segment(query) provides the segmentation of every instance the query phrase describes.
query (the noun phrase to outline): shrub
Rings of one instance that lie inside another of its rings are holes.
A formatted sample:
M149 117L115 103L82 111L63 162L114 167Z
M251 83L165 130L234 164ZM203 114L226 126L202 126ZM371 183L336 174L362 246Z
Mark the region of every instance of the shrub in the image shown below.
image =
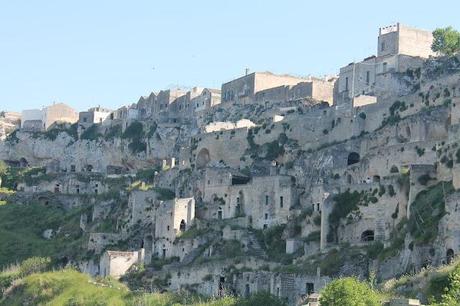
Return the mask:
M128 126L122 136L122 138L129 139L143 138L143 127L142 123L138 121L134 121Z
M43 272L47 270L50 266L52 260L48 257L32 257L28 259L27 259L20 264L19 271L20 276L23 277L34 273Z
M320 302L322 306L351 305L376 306L381 306L381 299L378 293L373 290L367 283L362 282L355 278L349 277L347 278L337 279L328 284L321 292Z
M236 302L235 306L286 306L287 304L280 300L276 297L266 292L259 292L255 294L246 299L240 299L240 300Z
M434 52L439 52L444 55L452 55L460 51L460 33L450 26L445 28L438 28L433 31L433 42L431 47Z
M425 153L425 148L421 148L417 146L416 147L416 151L418 156L420 157L424 155Z
M372 259L374 259L378 258L379 254L383 251L384 247L383 243L379 241L371 244L367 247L367 256Z
M81 134L80 138L83 139L92 141L96 140L100 137L102 136L98 131L98 125L94 124L89 127Z

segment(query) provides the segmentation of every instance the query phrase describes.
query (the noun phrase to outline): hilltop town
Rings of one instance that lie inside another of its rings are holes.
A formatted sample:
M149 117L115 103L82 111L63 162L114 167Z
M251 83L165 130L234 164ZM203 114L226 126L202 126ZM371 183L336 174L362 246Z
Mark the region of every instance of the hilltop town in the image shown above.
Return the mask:
M195 87L189 90L169 89L143 96L136 103L113 110L98 106L80 113L61 102L39 109L0 113L0 157L9 169L1 184L0 200L39 208L41 222L36 241L16 252L13 244L0 251L0 264L6 265L34 255L49 255L63 266L70 265L93 276L110 276L120 279L136 289L195 292L206 296L221 296L227 293L246 296L259 292L268 292L296 306L315 300L318 292L335 278L351 275L366 279L373 274L379 283L432 266L437 267L451 263L460 250L460 108L460 56L439 56L432 51L433 32L412 28L399 23L378 29L376 54L341 67L337 76L304 78L263 72L249 73L223 84L220 89ZM423 303L428 299L422 290L402 286L398 289L402 294L412 290ZM42 243L50 254L34 248Z

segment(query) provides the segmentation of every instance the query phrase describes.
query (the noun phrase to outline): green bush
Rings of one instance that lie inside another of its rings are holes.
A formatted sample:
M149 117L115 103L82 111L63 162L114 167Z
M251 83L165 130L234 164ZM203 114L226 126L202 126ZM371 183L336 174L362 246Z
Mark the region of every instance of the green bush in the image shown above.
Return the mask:
M240 300L236 302L235 306L288 306L284 302L280 300L276 297L266 292L259 292L255 294L246 299L240 299Z
M81 134L80 139L88 140L93 141L98 139L103 136L101 135L103 134L99 133L99 129L98 125L94 124L89 127Z
M122 136L122 138L127 139L138 139L143 137L144 136L143 125L142 123L138 121L134 121L128 126Z
M460 51L460 33L450 26L445 28L438 28L433 31L433 42L431 47L434 52L439 52L444 55L452 55Z
M362 282L355 278L348 277L348 278L337 279L328 284L321 292L320 303L323 306L351 305L356 306L380 306L382 300L378 293L373 290L367 283Z
M34 273L43 272L49 269L51 264L51 259L48 257L32 257L27 259L20 264L19 271L19 275L22 277L29 275Z

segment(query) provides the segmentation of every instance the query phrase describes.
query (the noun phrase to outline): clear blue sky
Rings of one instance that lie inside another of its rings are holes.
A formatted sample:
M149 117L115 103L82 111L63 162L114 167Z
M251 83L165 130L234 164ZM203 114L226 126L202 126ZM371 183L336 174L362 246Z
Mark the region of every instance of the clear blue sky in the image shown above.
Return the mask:
M174 85L212 87L220 88L221 83L242 75L246 66L253 71L269 71L302 75L320 75L337 73L340 67L375 53L378 28L398 21L409 25L431 30L437 27L451 25L460 30L460 4L459 0L415 1L387 0L381 1L235 0L231 1L205 0L120 1L84 0L77 1L47 0L35 1L13 0L0 0L0 109L17 111L27 108L38 108L54 101L65 102L80 110L97 105L114 108L136 102L140 96Z

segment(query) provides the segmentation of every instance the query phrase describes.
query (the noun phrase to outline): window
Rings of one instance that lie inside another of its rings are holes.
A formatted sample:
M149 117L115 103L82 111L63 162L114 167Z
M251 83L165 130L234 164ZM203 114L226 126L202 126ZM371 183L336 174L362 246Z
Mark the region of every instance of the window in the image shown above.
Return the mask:
M320 209L320 203L317 203L317 210L319 213Z
M384 62L383 65L383 73L386 73L387 71L387 62Z
M167 229L168 232L170 230L170 226L168 224Z
M385 41L381 42L381 51L384 51L385 49L385 42L383 42Z
M345 91L348 91L349 90L348 77L346 77L345 80Z
M280 207L283 208L284 202L284 200L283 196L280 196Z
M265 214L265 220L269 219L268 218L268 214L266 212Z
M366 84L369 85L370 81L370 71L367 71L366 74Z
M269 203L269 197L267 194L265 197L265 205L268 205Z
M309 294L314 293L314 283L306 283L306 293Z

